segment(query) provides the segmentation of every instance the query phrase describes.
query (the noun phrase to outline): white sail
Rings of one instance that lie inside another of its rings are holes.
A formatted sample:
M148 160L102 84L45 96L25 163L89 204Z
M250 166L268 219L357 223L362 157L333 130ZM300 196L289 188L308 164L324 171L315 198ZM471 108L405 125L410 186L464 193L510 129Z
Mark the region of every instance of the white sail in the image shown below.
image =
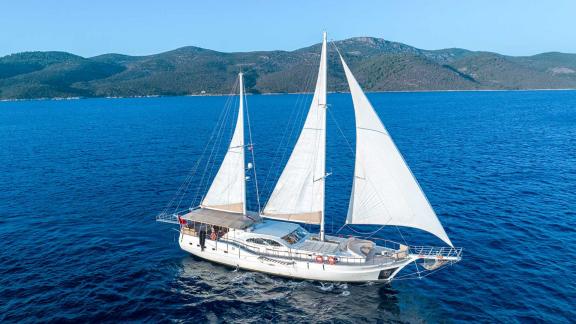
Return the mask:
M264 209L264 217L307 223L314 224L322 224L324 209L325 148L326 112L326 81L327 77L326 56L326 35L324 32L318 77L313 98L305 123L292 153Z
M245 180L244 125L243 117L244 103L244 93L242 72L239 76L240 95L238 115L235 130L233 135L227 152L217 174L201 204L201 207L226 211L246 214L245 191Z
M387 131L342 57L340 56L352 97L355 111L356 127L356 150L355 171L352 192L347 219L347 224L372 224L406 226L423 230L435 235L451 246L453 246L438 218Z

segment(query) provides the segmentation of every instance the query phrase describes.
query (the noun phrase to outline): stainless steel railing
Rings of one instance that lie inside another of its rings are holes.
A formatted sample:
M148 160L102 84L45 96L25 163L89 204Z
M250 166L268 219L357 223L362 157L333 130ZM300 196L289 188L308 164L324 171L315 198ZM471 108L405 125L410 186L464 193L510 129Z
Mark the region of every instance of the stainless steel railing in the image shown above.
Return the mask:
M442 247L420 246L409 246L409 252L416 255L423 256L435 256L450 257L461 258L462 252L462 248L446 247Z
M282 250L272 249L266 246L256 245L232 239L223 235L216 240L217 244L228 244L260 256L281 258L282 259L303 261L316 263L318 255L323 257L323 263L328 263L328 256L332 256L336 258L336 263L342 263L350 265L381 265L390 264L407 258L409 254L424 256L436 256L460 258L462 254L462 248L422 246L406 246L396 242L384 239L372 238L368 239L376 242L378 248L384 248L384 253L371 256L366 258L341 256L336 255L316 253L312 251L308 252L294 251L290 249L288 251ZM199 234L192 228L181 226L181 231L185 234L195 236ZM329 238L337 242L342 242L351 237L362 239L361 237L351 236L347 238L341 237L329 236ZM178 224L177 216L172 215ZM207 240L211 239L208 235Z
M380 257L367 258L340 256L334 255L327 255L311 252L305 252L289 250L287 251L272 249L265 246L260 246L240 241L225 237L220 237L215 241L217 245L230 245L257 255L267 257L273 257L289 260L304 261L314 263L318 262L317 257L322 255L323 261L322 263L329 263L328 257L331 256L335 258L335 262L339 264L358 265L380 265L394 263L400 259L391 256L387 257L382 256ZM193 229L182 226L181 231L185 234L194 236L198 236L198 233ZM209 236L207 236L206 240L210 240Z

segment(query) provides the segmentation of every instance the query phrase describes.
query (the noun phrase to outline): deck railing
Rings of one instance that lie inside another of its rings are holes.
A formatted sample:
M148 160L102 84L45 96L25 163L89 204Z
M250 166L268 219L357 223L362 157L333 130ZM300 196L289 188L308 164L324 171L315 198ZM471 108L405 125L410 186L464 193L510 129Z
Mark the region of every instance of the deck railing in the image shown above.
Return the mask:
M161 213L157 215L156 216L156 221L167 223L176 224L178 224L178 214Z
M322 263L329 263L328 256L321 254L317 254L313 252L298 252L291 249L287 250L278 250L233 239L224 236L219 238L215 241L217 249L220 245L226 245L228 251L230 246L264 257L273 257L288 260L304 261L314 263L321 263L316 259L319 255L323 257ZM369 258L339 256L335 256L335 262L339 264L360 265L379 265L390 264L406 258L396 256L392 250L387 256L381 255ZM183 226L181 230L185 235L198 236L198 233L194 229ZM209 236L207 236L206 240L210 240Z
M370 264L381 265L393 263L408 258L410 254L426 257L435 256L439 256L451 258L461 258L463 248L445 247L419 246L407 246L391 240L370 237L366 238L349 235L347 236L328 236L328 240L332 240L336 243L341 243L349 238L353 238L374 241L378 247L382 247L388 250L381 254L377 254L367 258L357 257L335 256L337 263L364 265ZM326 255L311 252L307 253L290 250L279 250L260 245L251 244L246 242L235 240L224 236L218 238L216 245L225 244L230 245L264 257L272 257L281 258L287 260L295 260L316 263L318 255L323 257L323 263L329 263ZM186 213L189 211L184 211L174 214L160 214L155 219L159 221L178 224L178 215ZM198 236L198 233L192 228L181 226L181 231L188 235Z
M411 254L422 256L432 256L451 257L460 258L462 254L462 248L446 247L441 247L419 246L410 246L409 250Z
M227 242L231 243L252 253L266 257L275 257L290 260L305 261L313 263L319 262L315 259L319 256L323 257L323 263L328 263L328 259L327 256L319 254L298 252L290 250L286 251L277 250L254 245L231 239L224 239L221 241L223 245ZM337 263L342 263L354 265L355 264L359 265L374 264L386 264L395 262L396 260L388 257L388 262L380 262L384 260L373 258L369 259L356 257L336 256L334 261Z

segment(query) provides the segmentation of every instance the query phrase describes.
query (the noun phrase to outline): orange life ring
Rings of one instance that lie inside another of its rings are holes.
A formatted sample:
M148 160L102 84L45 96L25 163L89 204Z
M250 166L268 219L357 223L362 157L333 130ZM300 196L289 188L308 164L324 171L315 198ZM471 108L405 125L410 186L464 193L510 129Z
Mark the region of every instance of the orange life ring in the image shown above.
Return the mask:
M317 263L323 263L324 261L323 257L319 255L317 257L316 255L316 259L315 257Z
M210 235L210 239L215 241L217 238L217 236L215 232L212 232Z
M328 259L328 263L332 265L334 265L336 262L336 258L332 256L329 256Z

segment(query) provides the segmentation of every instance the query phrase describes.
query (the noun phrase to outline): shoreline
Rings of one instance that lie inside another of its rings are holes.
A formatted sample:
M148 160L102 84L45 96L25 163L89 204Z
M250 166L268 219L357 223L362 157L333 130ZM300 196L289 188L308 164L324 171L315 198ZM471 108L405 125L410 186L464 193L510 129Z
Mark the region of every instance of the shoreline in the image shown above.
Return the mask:
M149 98L174 97L211 97L237 95L235 94L198 94L176 95L153 95L131 96L123 96L91 97L81 97L77 96L73 97L55 97L33 98L4 99L0 99L0 102L40 101L59 101L72 100L95 99L126 99ZM576 91L576 88L549 89L545 88L537 88L533 89L475 89L453 90L397 90L375 91L366 91L367 94L372 93L425 93L448 92L519 92L542 91ZM313 92L283 92L281 93L246 93L246 95L288 95L309 94L313 94ZM351 92L328 92L328 94L346 94Z

